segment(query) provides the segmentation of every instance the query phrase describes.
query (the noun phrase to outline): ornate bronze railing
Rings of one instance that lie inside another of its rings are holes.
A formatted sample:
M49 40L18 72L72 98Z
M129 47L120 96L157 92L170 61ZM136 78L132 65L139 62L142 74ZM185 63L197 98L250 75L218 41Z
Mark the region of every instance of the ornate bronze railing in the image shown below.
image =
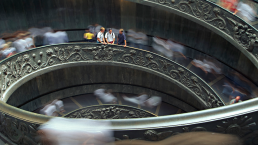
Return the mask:
M4 101L0 101L1 121L1 132L13 142L23 144L36 144L40 141L36 138L36 132L39 125L48 121L52 117L49 117L25 111L5 103L15 89L34 77L49 69L51 71L62 66L66 67L70 64L84 63L89 63L96 62L92 64L104 62L114 65L120 64L129 66L136 69L140 68L146 71L153 72L176 82L189 90L200 99L209 108L214 108L201 111L176 115L156 117L132 119L117 119L109 120L113 123L111 129L120 133L131 139L138 138L150 140L160 140L178 133L193 131L208 131L235 134L246 140L246 142L253 142L257 141L257 119L258 121L257 112L258 110L257 105L258 99L254 99L225 107L223 103L213 90L201 79L193 73L184 67L174 62L156 54L142 50L133 48L114 45L102 46L99 44L87 44L80 43L76 44L64 44L48 46L37 48L21 53L15 55L0 62L1 67L1 99ZM120 135L116 137L121 139Z
M202 25L216 33L231 43L250 59L255 65L258 69L258 50L254 50L255 43L256 45L258 41L257 35L258 37L258 31L253 27L249 24L237 16L233 15L232 13L217 5L209 1L203 0L126 0L133 2L155 7L159 7L165 10L168 10L187 19L189 19L197 23Z

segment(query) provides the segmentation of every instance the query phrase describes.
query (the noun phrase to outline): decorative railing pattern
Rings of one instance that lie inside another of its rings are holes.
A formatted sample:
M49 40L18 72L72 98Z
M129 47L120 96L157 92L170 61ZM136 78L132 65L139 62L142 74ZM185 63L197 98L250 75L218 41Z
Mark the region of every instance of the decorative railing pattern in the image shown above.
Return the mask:
M31 73L37 71L41 69L60 64L65 65L66 63L77 62L108 62L112 63L115 62L134 65L142 68L146 70L147 69L161 73L169 78L174 80L193 91L195 95L199 97L202 101L206 103L207 108L212 108L222 106L224 105L218 95L201 79L189 70L178 64L170 60L156 54L138 49L113 45L102 46L97 44L65 44L61 45L56 45L43 47L24 52L17 55L11 57L1 62L1 95L1 99L4 100L5 96L4 94L8 87L22 78Z
M244 49L250 52L251 53L258 59L258 51L252 51L254 50L254 46L258 41L258 37L257 39L258 34L257 30L247 23L238 17L233 15L232 13L211 2L204 0L129 0L127 1L137 2L142 4L159 6L161 7L165 7L181 12L181 14L186 16L190 20L189 15L193 17L193 19L195 19L201 22L205 22L211 26L216 28L223 33L223 35L227 36L238 44Z
M222 105L218 97L210 87L198 77L190 71L176 63L156 54L150 52L132 48L113 45L103 46L99 44L65 44L49 46L33 49L13 56L0 62L1 68L1 96L6 97L4 95L10 86L30 74L41 69L52 66L70 63L89 62L105 62L127 64L137 67L146 68L144 70L155 71L172 79L190 89L211 107L216 107L216 108L195 112L169 116L154 117L133 119L120 119L110 120L113 126L109 129L118 130L121 136L115 136L116 140L127 139L137 139L153 141L158 141L180 133L195 131L206 131L237 135L249 144L256 144L258 139L257 134L258 126L257 105L258 99L249 100L244 102L228 106L217 107ZM19 144L41 144L37 137L37 127L41 124L47 121L50 117L39 115L16 108L0 101L0 124L1 132L13 142Z
M95 106L90 106L76 110L64 115L64 117L73 118L79 118L98 119L121 119L138 118L155 117L156 115L147 111L129 106L121 105L93 105Z

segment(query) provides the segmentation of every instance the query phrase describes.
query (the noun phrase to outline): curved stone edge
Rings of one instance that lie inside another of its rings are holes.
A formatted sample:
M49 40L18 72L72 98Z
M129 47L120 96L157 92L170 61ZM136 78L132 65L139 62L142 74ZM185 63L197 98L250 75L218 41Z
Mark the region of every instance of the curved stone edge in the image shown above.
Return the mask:
M231 113L231 117L227 118L225 117L221 117L214 120L205 121L205 117L209 117L209 115L205 116L204 114L208 114L210 112L217 112L221 108L228 111L228 108L234 109L243 107L243 104L246 105L251 103L249 102L243 102L243 103L237 104L230 106L226 106L214 109L207 110L198 112L195 114L202 114L202 117L195 115L196 120L193 118L189 120L189 113L183 115L187 116L178 115L170 121L162 119L159 117L155 117L139 119L114 120L110 120L112 124L111 129L116 133L114 133L116 140L131 139L136 140L159 141L178 134L188 132L193 132L204 131L236 135L245 141L245 143L251 143L257 141L258 129L257 122L258 124L257 107L253 112L248 111L244 114L239 113L239 111L231 111L227 114L224 115L228 117ZM12 141L19 144L27 143L35 145L41 142L36 138L37 127L41 124L30 123L20 119L14 118L6 114L0 113L0 122L1 132ZM189 121L186 123L183 121L181 124L175 124L172 122L179 122L183 120L174 121L179 118ZM127 122L125 127L118 122ZM149 126L142 124L143 119ZM154 121L155 120L159 120L159 125ZM237 116L233 116L235 112L238 113ZM194 121L198 120L201 122L195 123ZM165 120L168 123L167 126L164 123ZM256 98L255 103L256 105L258 101ZM225 114L221 110L220 114ZM254 107L254 103L252 105L251 107ZM139 126L143 126L140 129Z
M50 68L55 65L62 65L66 63L87 62L109 62L125 64L137 66L143 69L148 70L154 71L180 83L180 84L189 89L204 102L208 108L212 108L225 105L220 98L212 88L200 78L196 75L186 68L168 59L158 55L157 54L142 50L114 45L102 46L98 44L88 44L77 43L73 44L64 44L48 46L37 48L27 51L20 53L2 61L0 64L1 70L1 97L2 100L7 101L8 95L6 96L8 88L13 84L17 83L22 83L25 81L19 81L35 72L39 73L41 69Z
M43 100L49 100L51 97L58 96L63 96L56 99L62 99L75 96L91 93L94 93L94 91L102 86L104 86L107 88L112 88L112 91L115 95L116 93L114 92L124 93L141 94L139 93L146 92L148 95L153 96L158 96L162 97L162 101L163 101L183 110L187 112L190 112L197 111L197 109L174 97L161 92L142 87L136 86L132 86L129 84L88 84L86 85L73 87L64 90L68 90L69 90L70 94L66 93L61 93L64 91L62 88L62 90L47 94L36 99L37 100L39 99L42 104L38 104L37 101L36 102L30 102L24 105L19 107L20 108L24 110L31 111L35 110L38 108L33 108L32 105L36 104L36 106L43 105L44 103L46 104L47 102L43 102ZM87 89L79 89L81 91L74 91L78 89L77 88L89 88ZM50 98L48 99L40 99L41 98Z
M224 38L236 47L252 61L254 65L258 68L258 51L253 51L255 46L258 41L258 31L252 26L237 16L233 15L232 13L217 5L209 1L203 0L126 0L133 2L154 7L159 7L163 9L168 10L187 19L189 19L197 23L202 25L216 33Z

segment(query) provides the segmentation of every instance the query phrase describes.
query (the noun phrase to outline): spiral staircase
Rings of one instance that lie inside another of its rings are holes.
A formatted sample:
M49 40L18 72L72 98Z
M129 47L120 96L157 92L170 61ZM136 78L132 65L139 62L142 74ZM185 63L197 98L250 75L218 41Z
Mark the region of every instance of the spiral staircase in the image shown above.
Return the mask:
M46 104L56 99L63 100L66 112L59 113L59 117L101 119L108 119L113 124L110 128L114 133L116 140L135 139L154 141L159 141L183 132L206 131L233 134L239 137L247 144L258 145L257 130L257 110L257 98L252 99L232 105L227 105L228 100L221 92L220 86L227 77L223 75L214 78L205 76L187 60L180 62L173 61L156 53L135 48L115 45L104 45L93 43L69 43L63 44L44 46L32 49L12 56L0 62L0 73L1 93L0 110L1 140L9 144L25 144L36 145L41 143L36 133L40 125L47 122L51 117L39 114L39 110ZM118 11L117 7L121 7L119 20L124 29L137 20L141 20L136 27L142 30L147 31L151 34L166 38L172 37L196 50L201 51L223 62L225 70L236 70L252 82L256 89L258 82L258 49L256 45L257 37L257 30L236 16L216 5L204 0L194 1L177 0L173 1L163 0L133 0L121 1L118 6L111 0L107 6L97 5L91 1L86 1L88 5L96 6L97 15L107 15ZM133 96L144 92L150 96L159 96L163 99L161 104L153 108L142 107L123 100L122 95ZM106 104L102 102L93 95L93 91L103 86L112 90L113 94L119 99L117 104ZM114 11L102 12L101 8L110 9L106 8L114 3ZM113 109L124 112L120 114L113 112L106 115L101 115ZM148 11L149 16L157 17L153 20L145 16L144 10ZM190 50L192 56L196 55L194 50ZM147 28L143 27L145 23L150 23ZM162 21L168 18L174 22ZM134 12L128 9L134 7ZM131 17L132 12L136 18Z

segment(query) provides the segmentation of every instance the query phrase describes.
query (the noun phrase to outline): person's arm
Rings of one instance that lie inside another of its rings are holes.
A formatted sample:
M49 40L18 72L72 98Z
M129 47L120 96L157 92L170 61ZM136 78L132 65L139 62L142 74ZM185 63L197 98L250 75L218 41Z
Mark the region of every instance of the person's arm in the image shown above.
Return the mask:
M236 15L238 11L237 8L233 14L234 15Z
M117 39L117 44L118 46L119 37Z
M86 40L87 38L87 36L85 32L84 37Z
M113 32L113 43L111 44L114 44L115 40L115 36Z
M100 38L97 38L97 39L101 44L102 42L100 40Z
M125 44L124 47L126 47L127 46L126 41L127 40L124 40Z
M103 44L106 44L104 37L103 38Z

